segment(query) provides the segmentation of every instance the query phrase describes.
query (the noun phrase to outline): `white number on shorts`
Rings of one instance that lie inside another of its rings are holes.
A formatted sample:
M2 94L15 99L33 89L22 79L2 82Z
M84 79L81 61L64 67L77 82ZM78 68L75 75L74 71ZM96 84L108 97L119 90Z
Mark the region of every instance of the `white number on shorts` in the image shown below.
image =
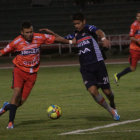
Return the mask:
M110 83L109 82L109 80L108 75L107 77L103 77L104 84Z

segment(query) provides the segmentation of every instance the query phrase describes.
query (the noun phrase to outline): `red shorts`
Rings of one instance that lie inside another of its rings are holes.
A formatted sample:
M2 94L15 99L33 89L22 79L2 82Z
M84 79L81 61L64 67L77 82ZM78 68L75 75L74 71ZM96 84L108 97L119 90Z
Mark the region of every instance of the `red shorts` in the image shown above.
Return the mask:
M30 93L35 83L37 77L37 73L30 74L30 73L25 72L21 70L17 67L15 67L13 71L13 81L12 88L19 87L17 88L22 88L22 99L25 100L26 100Z
M136 67L138 62L140 59L140 51L130 50L130 52L129 61L131 66Z

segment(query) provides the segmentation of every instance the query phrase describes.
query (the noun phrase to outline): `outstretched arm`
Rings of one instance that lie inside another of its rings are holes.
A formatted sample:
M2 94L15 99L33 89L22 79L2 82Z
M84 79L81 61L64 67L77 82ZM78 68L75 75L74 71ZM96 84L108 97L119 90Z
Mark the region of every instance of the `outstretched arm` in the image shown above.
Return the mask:
M103 42L103 47L107 47L107 48L111 46L110 41L105 37L105 33L100 29L99 28L96 32L96 34L97 34L100 39L101 37L102 44Z
M71 40L68 40L55 33L51 30L46 28L42 28L44 29L40 29L39 31L43 31L47 32L47 33L55 36L55 41L57 42L69 44L76 44L76 40L75 39Z

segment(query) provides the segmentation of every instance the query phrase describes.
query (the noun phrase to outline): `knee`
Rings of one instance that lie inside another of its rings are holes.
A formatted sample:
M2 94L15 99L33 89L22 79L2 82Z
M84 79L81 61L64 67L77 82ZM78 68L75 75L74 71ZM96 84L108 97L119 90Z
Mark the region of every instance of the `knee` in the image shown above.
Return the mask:
M88 88L89 93L93 96L97 96L98 94L98 89L94 86L90 86L92 87Z
M136 67L132 67L132 65L130 68L133 73L136 69Z
M103 93L106 95L111 95L112 93L113 92L109 89L102 89Z

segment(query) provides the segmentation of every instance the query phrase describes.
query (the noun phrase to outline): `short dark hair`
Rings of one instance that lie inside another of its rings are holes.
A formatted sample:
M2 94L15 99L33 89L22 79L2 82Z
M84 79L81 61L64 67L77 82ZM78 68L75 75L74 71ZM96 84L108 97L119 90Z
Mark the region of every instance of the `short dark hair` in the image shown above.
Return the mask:
M83 13L75 13L73 16L73 20L77 20L84 21L85 19L85 17Z
M23 30L25 28L30 28L32 25L33 24L29 21L26 21L22 22L21 26L21 30Z
M138 10L137 13L140 13L140 10Z

